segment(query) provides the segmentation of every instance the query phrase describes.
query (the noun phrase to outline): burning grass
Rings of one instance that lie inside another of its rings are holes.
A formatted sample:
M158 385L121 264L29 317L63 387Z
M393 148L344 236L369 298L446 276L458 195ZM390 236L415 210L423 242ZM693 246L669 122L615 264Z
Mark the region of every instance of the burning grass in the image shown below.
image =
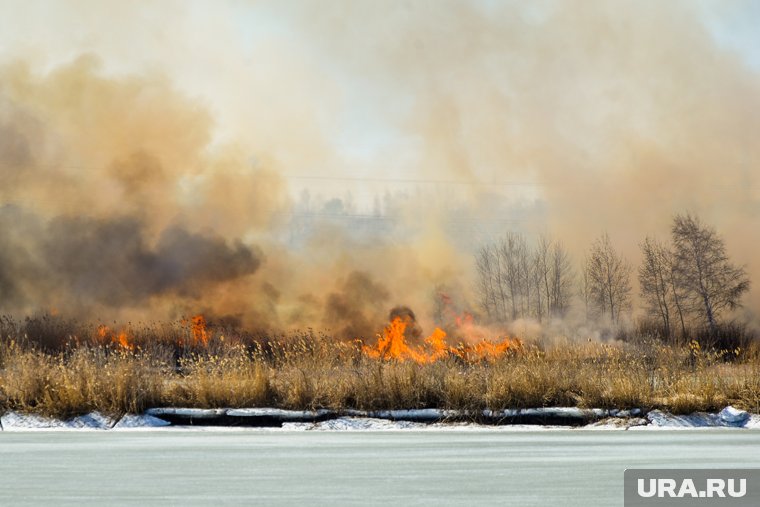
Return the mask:
M204 321L190 319L186 322L103 331L98 326L63 326L70 334L59 335L60 348L50 347L53 329L36 336L6 322L0 327L0 410L18 410L56 416L69 416L96 410L112 414L139 412L153 406L224 407L272 406L293 409L331 408L382 409L411 408L492 409L572 405L607 408L656 407L679 413L719 409L730 403L760 413L760 357L756 350L733 351L728 362L726 353L706 351L694 346L673 346L641 339L635 343L556 343L550 346L501 340L482 347L504 347L497 355L476 346L446 345L440 332L415 347L402 340L401 324L392 322L377 343L342 342L314 333L276 337L247 335L208 327ZM390 350L405 351L397 358L388 355Z
M420 364L430 364L451 357L456 357L469 363L487 360L495 360L509 353L514 353L522 350L522 342L516 339L512 340L505 338L498 342L487 341L482 339L473 344L461 343L457 346L450 346L446 341L447 333L439 328L435 329L431 335L424 340L423 345L415 347L407 343L406 332L411 322L401 317L394 317L384 330L383 334L379 336L375 346L362 345L361 350L367 356L374 359L404 361L410 360Z

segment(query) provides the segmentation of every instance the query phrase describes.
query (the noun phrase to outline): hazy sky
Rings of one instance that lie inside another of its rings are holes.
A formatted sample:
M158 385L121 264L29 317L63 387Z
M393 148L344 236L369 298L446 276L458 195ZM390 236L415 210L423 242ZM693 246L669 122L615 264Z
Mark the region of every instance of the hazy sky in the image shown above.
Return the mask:
M730 255L760 276L760 142L760 1L658 0L556 1L178 1L144 2L0 0L0 128L8 132L0 150L10 184L0 191L0 203L22 203L43 218L78 215L139 217L149 245L167 225L182 222L189 232L211 227L228 240L261 245L264 257L255 283L279 288L266 304L287 307L280 294L307 285L305 271L322 272L309 283L320 288L357 268L380 278L397 271L400 279L389 282L392 301L419 285L419 295L441 280L465 279L471 268L470 250L492 233L518 229L531 234L548 233L566 243L578 264L590 242L605 230L635 265L638 260L638 244L646 234L667 235L672 214L690 209L725 235ZM286 263L281 252L282 218L297 215L298 206L363 215L380 211L394 218L390 225L379 218L360 247L337 239L356 233L350 227L314 238L314 256ZM757 280L749 301L760 304ZM41 177L40 167L58 168ZM24 172L12 166L25 160Z
M205 103L216 119L216 139L243 142L252 152L275 153L291 177L306 175L417 179L408 169L419 156L421 139L409 134L406 124L415 103L425 91L425 78L457 79L427 68L448 57L445 46L437 48L438 37L477 40L484 34L454 15L464 4L498 26L499 18L519 20L523 27L537 26L557 9L582 5L571 1L515 2L487 0L466 2L443 2L185 1L142 2L5 0L0 3L0 62L25 59L36 69L49 69L89 52L99 56L106 72L115 74L153 72L165 74L175 86ZM684 2L670 1L672 13L693 16L689 21L705 29L728 58L736 55L751 71L760 72L760 0L701 0ZM658 13L660 2L613 1L596 3L603 10L616 10L641 18ZM484 76L504 92L510 89L510 75L483 68ZM521 182L525 180L483 168L478 181ZM410 52L409 68L390 70L388 59ZM413 30L415 22L424 25L416 38L399 35L396 31ZM493 49L510 50L498 42L481 41L488 52L499 54ZM325 150L300 156L294 146ZM518 49L538 54L540 47ZM593 43L604 46L604 33ZM343 181L341 185L356 187L359 183ZM647 38L647 33L633 33L636 37ZM386 18L383 23L366 15ZM447 175L442 180L461 180Z

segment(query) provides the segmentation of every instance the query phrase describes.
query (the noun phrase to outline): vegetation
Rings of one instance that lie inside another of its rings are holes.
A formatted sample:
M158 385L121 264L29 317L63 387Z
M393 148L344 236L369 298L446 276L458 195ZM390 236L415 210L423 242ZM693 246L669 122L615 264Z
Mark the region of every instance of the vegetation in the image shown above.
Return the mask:
M563 317L569 308L573 294L572 285L573 274L569 254L562 244L541 236L534 246L529 245L524 236L516 233L510 233L498 241L481 247L476 256L476 267L478 276L476 286L479 297L479 305L486 318L491 322L504 324L520 318L533 318L540 322L546 317Z
M628 260L616 250L608 234L604 233L592 243L580 267L577 293L584 308L587 323L609 328L616 333L628 333L626 326L635 319L641 319L644 327L663 340L682 344L698 336L701 344L732 343L734 332L744 324L732 321L730 312L742 306L742 297L749 291L750 281L745 269L732 263L728 256L724 242L715 229L704 223L695 215L687 213L673 216L669 244L648 236L640 243L642 259L638 269L640 311L634 312L631 278L633 268ZM475 256L477 294L481 316L486 323L507 324L521 318L533 319L540 322L545 318L564 318L577 301L572 287L575 283L570 255L561 244L541 236L533 246L520 233L508 233L503 238L480 247Z
M587 313L596 316L608 316L611 322L615 324L619 322L621 313L630 309L631 303L630 297L631 293L630 276L632 269L626 260L619 254L615 250L608 235L605 233L594 242L588 255L583 270L581 291L586 305Z
M46 326L38 322L30 328L47 329L45 344L35 336L22 333L31 326L14 326L4 320L0 342L0 411L17 410L64 417L96 410L112 414L140 412L154 406L217 407L271 406L294 409L333 408L379 409L436 407L458 409L472 409L578 405L586 407L633 408L663 408L680 414L697 410L717 410L729 404L760 413L760 354L755 346L735 351L705 350L695 342L680 347L641 337L607 343L562 341L548 346L540 343L526 344L520 351L492 360L468 362L452 355L426 365L405 361L371 359L362 353L361 343L336 341L327 336L309 333L274 339L236 334L227 329L209 329L206 344L190 342L190 332L179 323L133 330L131 344L99 343L74 335L61 335L59 346L50 348L55 330L72 329L51 319Z

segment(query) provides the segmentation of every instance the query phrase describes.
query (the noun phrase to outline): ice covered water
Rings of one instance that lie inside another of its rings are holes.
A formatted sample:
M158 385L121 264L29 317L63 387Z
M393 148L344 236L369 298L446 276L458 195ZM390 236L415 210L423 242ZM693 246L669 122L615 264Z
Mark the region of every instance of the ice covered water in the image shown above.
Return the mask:
M216 503L278 505L424 505L621 505L625 467L760 467L760 432L753 430L723 430L636 432L600 432L582 430L396 431L331 432L251 430L188 431L175 429L122 432L0 432L0 504L209 504Z

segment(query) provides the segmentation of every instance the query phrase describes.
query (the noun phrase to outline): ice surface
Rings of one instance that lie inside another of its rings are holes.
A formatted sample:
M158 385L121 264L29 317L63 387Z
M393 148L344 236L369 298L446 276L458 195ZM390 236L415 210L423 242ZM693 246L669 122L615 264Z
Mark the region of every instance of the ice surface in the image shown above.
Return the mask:
M622 506L622 470L635 467L668 468L702 466L744 468L760 467L760 439L750 431L701 432L697 431L664 432L592 431L570 429L554 430L536 426L515 431L510 427L476 431L301 431L219 428L212 430L171 428L148 431L123 431L11 432L0 438L0 471L3 505L46 505L81 507L85 505L320 505L355 505L385 507L393 505L487 506L493 505L582 507L589 506Z

